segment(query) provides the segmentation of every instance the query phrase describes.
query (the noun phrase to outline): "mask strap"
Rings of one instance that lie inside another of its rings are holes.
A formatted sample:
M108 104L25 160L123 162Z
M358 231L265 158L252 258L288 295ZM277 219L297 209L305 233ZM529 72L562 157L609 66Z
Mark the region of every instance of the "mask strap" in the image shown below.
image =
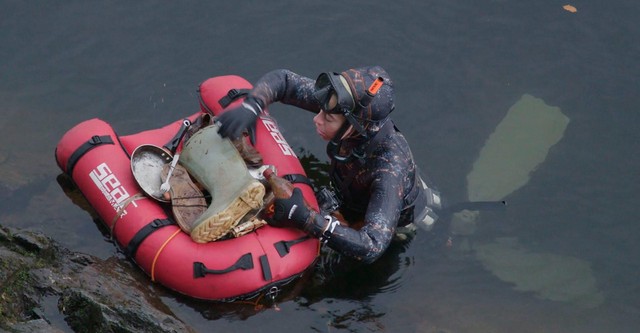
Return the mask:
M346 121L341 127L336 134L327 145L327 154L332 158L338 161L342 162L347 161L350 156L351 155L343 156L338 155L340 146L342 142L342 138L348 129L350 124Z
M345 162L351 158L363 159L365 155L364 151L356 148L346 156L342 156L338 155L340 146L342 142L342 138L348 129L349 125L353 126L356 131L366 140L370 139L364 128L356 119L352 112L357 108L366 108L377 94L384 82L383 77L377 77L367 90L365 95L357 102L357 106L354 106L354 110L343 111L342 113L347 120L327 145L327 154L332 158L340 162ZM340 103L338 105L339 108Z
M363 137L365 140L369 138L368 137L364 128L360 123L356 120L351 111L346 111L343 113L348 122L348 123L352 125Z
M358 106L351 111L345 111L343 114L359 133L363 136L365 140L368 139L368 135L363 127L354 117L352 112L359 108L360 109L364 109L368 107L372 100L377 94L380 88L382 87L384 80L382 77L377 77L372 83L360 100L357 102Z

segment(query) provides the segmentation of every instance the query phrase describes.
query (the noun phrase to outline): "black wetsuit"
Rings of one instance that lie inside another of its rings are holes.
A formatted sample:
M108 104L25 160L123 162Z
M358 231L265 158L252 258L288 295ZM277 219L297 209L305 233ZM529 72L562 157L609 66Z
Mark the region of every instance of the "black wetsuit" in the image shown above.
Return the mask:
M343 254L367 262L372 262L381 256L389 245L398 226L402 226L412 222L422 214L426 206L424 190L408 144L403 135L397 131L389 119L385 129L376 128L370 129L370 137L379 134L375 139L364 140L361 138L345 139L342 145L342 150L348 150L357 147L366 148L367 154L364 159L352 159L346 162L337 162L332 158L332 181L343 201L340 211L351 224L361 226L359 229L341 226L337 226L328 242L329 246ZM295 106L316 113L320 112L320 105L314 96L314 80L294 73L288 70L276 70L267 74L260 79L249 94L262 102L264 106L277 102ZM313 236L320 236L316 229Z

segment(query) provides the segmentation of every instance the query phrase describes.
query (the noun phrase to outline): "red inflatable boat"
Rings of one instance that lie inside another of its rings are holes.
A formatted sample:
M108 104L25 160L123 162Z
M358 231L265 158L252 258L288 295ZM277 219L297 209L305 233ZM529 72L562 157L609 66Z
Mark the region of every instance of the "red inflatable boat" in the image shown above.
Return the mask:
M319 242L298 230L265 226L241 237L200 244L195 242L177 226L166 204L145 196L135 180L130 164L131 153L142 144L165 145L176 134L182 123L181 119L162 128L145 131L134 135L118 136L109 124L99 119L91 119L75 126L64 135L56 149L56 159L61 169L70 176L102 219L124 251L156 282L178 292L195 298L211 300L230 300L253 297L290 281L301 275L315 260L318 254ZM304 175L304 171L294 152L279 131L275 121L266 112L258 120L256 128L256 149L261 153L264 163L276 166L279 175L293 174ZM223 76L207 80L200 87L201 111L188 117L192 121L203 112L217 114L224 112L225 106L234 106L241 102L243 92L251 88L251 84L239 76ZM312 189L309 185L297 183L308 203L317 208L317 203Z

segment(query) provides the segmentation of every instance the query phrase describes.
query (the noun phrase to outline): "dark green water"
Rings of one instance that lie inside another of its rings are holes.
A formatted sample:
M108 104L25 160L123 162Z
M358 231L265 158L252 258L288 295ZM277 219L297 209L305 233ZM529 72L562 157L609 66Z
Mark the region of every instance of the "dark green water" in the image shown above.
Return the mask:
M0 222L5 225L41 230L69 248L106 258L118 255L114 245L105 241L88 214L66 198L54 179L59 173L52 154L60 137L75 124L95 116L110 122L121 135L161 126L197 110L196 86L210 76L237 74L253 81L271 69L286 68L308 76L370 64L383 65L395 82L397 97L394 119L411 143L415 157L451 203L466 200L466 178L491 132L523 94L530 94L561 110L571 120L561 140L550 149L545 161L532 172L530 181L507 197L510 206L506 212L484 214L477 232L469 238L475 244L487 244L500 237L515 238L532 253L574 258L588 264L603 302L586 308L567 301L550 300L533 291L523 291L489 271L472 252L434 250L421 232L407 249L391 255L373 267L349 275L321 290L307 288L299 297L279 304L281 310L255 311L189 301L160 289L163 301L183 320L199 331L402 332L635 332L640 326L640 247L635 198L640 182L639 138L640 100L638 89L640 46L639 4L631 1L600 2L591 0L572 3L578 10L575 14L563 9L564 1L354 1L342 3L319 1L162 3L153 1L93 3L74 1L44 3L0 0L0 128L1 132L0 165L4 195L0 196ZM324 143L316 137L309 114L276 105L272 109L291 145L324 159Z

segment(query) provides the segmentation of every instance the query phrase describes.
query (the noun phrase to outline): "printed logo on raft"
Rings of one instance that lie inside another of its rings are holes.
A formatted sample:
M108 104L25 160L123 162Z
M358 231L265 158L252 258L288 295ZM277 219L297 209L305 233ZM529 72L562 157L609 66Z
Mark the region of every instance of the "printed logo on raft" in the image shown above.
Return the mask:
M294 151L286 141L277 127L276 123L272 119L261 118L262 122L270 133L273 138L277 143L279 147L284 155L293 156L295 157L296 155Z
M88 174L95 184L116 212L121 211L120 217L127 215L127 211L121 209L124 207L123 202L130 198L130 195L108 166L106 162L103 162ZM137 206L134 200L132 203L136 208Z

